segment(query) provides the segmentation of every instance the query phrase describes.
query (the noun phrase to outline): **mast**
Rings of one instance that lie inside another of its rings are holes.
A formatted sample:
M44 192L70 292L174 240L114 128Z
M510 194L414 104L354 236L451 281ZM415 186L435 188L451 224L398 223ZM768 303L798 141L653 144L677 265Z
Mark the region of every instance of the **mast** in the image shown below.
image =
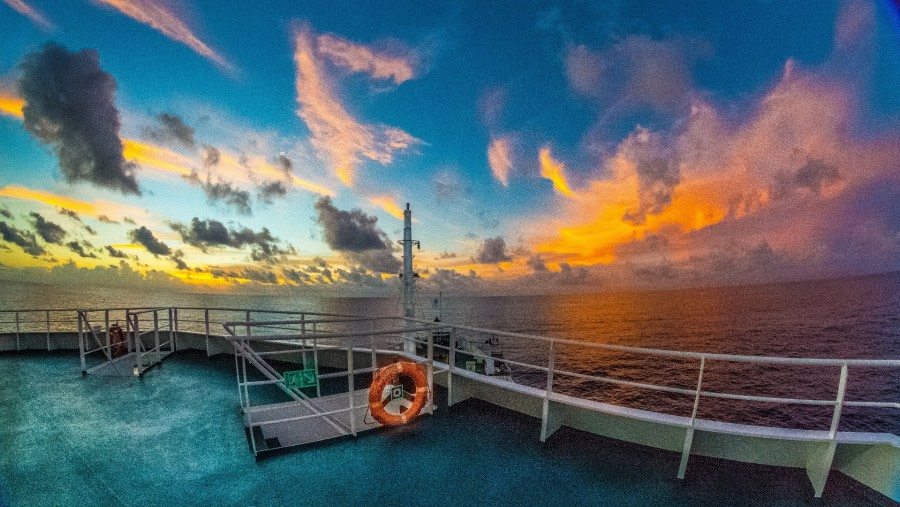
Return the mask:
M404 237L400 242L403 246L403 271L400 275L403 285L404 311L404 316L408 318L415 318L414 295L414 284L419 275L413 271L413 259L412 248L414 243L419 247L419 242L412 239L412 224L411 211L408 202L404 211ZM407 339L404 343L404 351L415 353L415 343ZM408 321L407 326L412 325Z

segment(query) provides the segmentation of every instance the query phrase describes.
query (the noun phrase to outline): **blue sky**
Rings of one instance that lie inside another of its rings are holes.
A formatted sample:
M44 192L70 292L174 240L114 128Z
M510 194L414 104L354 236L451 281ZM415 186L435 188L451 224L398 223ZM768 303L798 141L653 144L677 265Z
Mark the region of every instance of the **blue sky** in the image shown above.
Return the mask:
M576 291L739 283L900 270L900 224L897 142L900 125L900 44L896 8L887 1L801 2L454 2L423 7L420 2L250 2L103 0L60 4L41 0L2 0L0 15L0 111L0 209L5 210L0 277L76 283L95 277L137 283L153 281L203 290L271 290L306 287L354 293L388 290L398 254L388 241L401 235L397 209L411 202L423 249L416 259L426 287L453 290ZM77 115L56 134L38 131L71 102L97 99L82 82L63 100L23 89L22 82L77 82L76 66L99 67L117 86L104 103L119 112L120 129L98 122L103 140L124 154L111 181L89 152L81 166L66 163L60 150L86 136ZM330 231L374 239L351 245L328 240ZM143 227L168 250L163 253L136 231ZM135 179L139 194L122 188L122 173ZM46 65L29 71L21 64L31 55ZM204 237L212 223L221 224L224 236ZM64 229L62 236L48 233L47 221Z

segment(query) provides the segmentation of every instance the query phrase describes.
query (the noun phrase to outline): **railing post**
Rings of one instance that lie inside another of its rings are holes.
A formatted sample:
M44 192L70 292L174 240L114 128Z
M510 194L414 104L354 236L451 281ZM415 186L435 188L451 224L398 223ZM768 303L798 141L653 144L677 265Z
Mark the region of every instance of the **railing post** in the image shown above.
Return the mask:
M685 438L682 455L677 476L681 480L685 477L686 469L690 453L694 431L695 421L698 410L701 394L702 384L705 367L705 356L701 356L701 360L696 389L695 394L695 398L690 421L690 426L687 428Z
M50 335L51 330L50 317L50 310L46 310L46 319L47 331L46 335L47 349L49 351L51 350Z
M158 310L154 310L153 314L154 334L154 348L156 357L154 358L161 364L160 352L159 329Z
M455 368L456 336L456 329L454 326L450 331L448 343L449 347L448 352L447 392L447 401L448 409L453 403L453 390L452 373Z
M107 309L104 314L105 329L106 343L106 354L108 358L112 359L112 353L110 345L110 334L109 327L110 329L109 320L109 310Z
M85 348L82 318L82 311L78 310L77 312L78 336L80 359L81 364L82 374L86 374Z
M248 310L245 315L246 329L246 335L248 336L252 336L251 325L250 326L251 320L251 312Z
M142 340L140 336L139 325L139 314L133 314L134 321L133 325L135 352L135 362L138 376L143 376L143 367L141 353L143 346Z
M432 415L434 411L433 396L433 373L434 369L433 364L433 331L428 333L427 350L427 378L428 394L426 404L427 402L427 412Z
M19 351L20 349L20 329L19 314L18 310L15 314L16 337L16 350Z
M355 404L354 399L355 392L354 377L353 339L354 338L347 338L347 353L348 375L348 390L350 413L350 425L351 433L355 436L357 435L356 424Z
M207 355L210 356L210 350L209 346L210 334L209 310L209 309L205 307L204 312L205 335L205 339Z
M815 497L818 498L822 496L832 465L837 444L836 437L839 426L845 395L848 372L848 364L842 363L835 406L829 431L829 439L820 452L812 455L807 464L807 474L812 483Z
M542 409L541 443L545 441L559 426L556 421L551 421L550 402L550 396L552 392L554 376L554 371L556 348L555 344L556 340L551 340L549 353L547 379L544 399Z
M373 334L371 336L371 366L373 369L378 367L377 366L376 339L374 334L375 328L375 322L373 319L371 322L370 330Z
M321 398L321 387L320 382L318 376L319 375L318 368L318 357L317 338L314 333L313 338L313 366L315 370L316 376L316 393L317 397Z
M170 343L170 347L172 351L177 351L177 343L179 331L180 331L179 326L178 307L173 308L174 321L175 335L175 339Z

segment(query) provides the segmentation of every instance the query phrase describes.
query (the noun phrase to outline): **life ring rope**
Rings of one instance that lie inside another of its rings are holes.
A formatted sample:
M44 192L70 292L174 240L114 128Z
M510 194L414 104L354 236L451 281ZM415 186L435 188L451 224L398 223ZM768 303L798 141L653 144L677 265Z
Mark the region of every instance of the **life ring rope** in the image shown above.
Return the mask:
M429 397L428 384L426 375L422 368L419 364L407 361L403 361L390 364L375 372L369 393L369 400L368 411L375 420L384 425L393 426L405 424L419 413L425 405ZM406 409L397 414L389 412L385 409L386 404L390 401L390 397L382 398L385 389L389 386L397 386L401 377L406 377L412 380L415 386L414 397Z

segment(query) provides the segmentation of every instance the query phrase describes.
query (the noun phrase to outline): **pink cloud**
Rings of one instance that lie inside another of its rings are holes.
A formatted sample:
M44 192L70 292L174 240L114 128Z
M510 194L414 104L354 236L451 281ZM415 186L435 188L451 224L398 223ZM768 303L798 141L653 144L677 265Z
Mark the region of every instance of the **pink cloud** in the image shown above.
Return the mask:
M224 56L212 49L196 35L188 25L159 0L93 0L99 4L108 6L137 21L145 24L157 30L167 37L184 44L200 55L210 60L220 67L230 72L235 72L232 64L228 62Z
M509 185L509 174L512 169L512 163L510 139L506 137L501 137L492 139L488 148L488 157L489 165L496 179L505 187Z
M318 153L330 163L337 177L347 186L352 186L356 167L366 158L385 165L390 164L395 154L408 151L422 142L400 129L384 125L372 125L361 122L346 109L338 95L335 83L321 62L323 57L311 27L301 26L294 32L297 100L299 106L297 113L311 131L311 143Z
M46 31L52 30L54 27L52 23L39 11L25 3L23 0L3 0L3 2L10 6L10 7L28 18L42 29Z
M315 38L319 54L328 59L335 65L352 73L360 72L367 74L373 79L393 81L397 85L414 78L416 74L416 61L411 50L403 47L397 42L394 50L377 50L331 34L323 34Z

